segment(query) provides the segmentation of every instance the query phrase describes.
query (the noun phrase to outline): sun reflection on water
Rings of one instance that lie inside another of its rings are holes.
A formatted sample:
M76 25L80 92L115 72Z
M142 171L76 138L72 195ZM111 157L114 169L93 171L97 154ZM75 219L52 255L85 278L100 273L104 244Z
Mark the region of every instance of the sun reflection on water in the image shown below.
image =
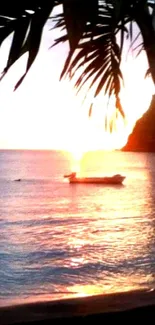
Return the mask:
M121 188L97 186L81 186L73 187L64 183L58 178L49 182L34 182L24 181L19 183L7 182L8 198L2 208L4 218L0 220L1 224L1 254L3 254L3 263L1 263L1 271L3 275L0 280L5 288L5 293L11 301L14 297L14 301L20 298L34 300L53 300L63 298L117 292L148 287L150 290L155 284L155 252L154 237L155 223L154 219L155 213L155 187L154 158L149 162L146 154L104 153L86 154L81 161L83 173L104 173L117 172L124 173L127 177L126 184ZM12 185L15 196L10 196ZM63 174L63 167L60 172Z

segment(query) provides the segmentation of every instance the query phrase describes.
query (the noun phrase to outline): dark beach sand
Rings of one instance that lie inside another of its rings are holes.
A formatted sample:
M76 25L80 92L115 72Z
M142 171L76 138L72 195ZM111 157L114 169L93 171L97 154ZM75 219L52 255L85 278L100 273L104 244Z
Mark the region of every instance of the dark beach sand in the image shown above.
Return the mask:
M16 324L33 325L40 324L38 325L49 324L63 324L66 322L73 325L76 320L80 323L87 323L91 321L95 322L99 324L105 321L109 322L110 320L119 321L123 321L123 323L129 320L146 321L146 320L155 321L155 290L149 291L144 290L140 291L136 291L106 295L101 295L90 297L67 299L57 301L33 303L15 306L3 307L0 308L0 325Z

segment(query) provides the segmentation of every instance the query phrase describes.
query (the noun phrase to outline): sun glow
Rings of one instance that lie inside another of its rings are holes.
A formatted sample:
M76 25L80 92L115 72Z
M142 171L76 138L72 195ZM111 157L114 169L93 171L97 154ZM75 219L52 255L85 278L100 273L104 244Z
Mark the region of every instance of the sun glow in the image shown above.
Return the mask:
M113 97L109 100L104 94L104 90L94 101L92 90L87 93L87 98L83 104L82 100L85 94L83 89L76 97L73 84L67 80L60 82L59 79L67 49L63 44L60 48L56 48L52 51L41 50L40 54L31 70L23 83L15 93L12 91L16 82L23 73L25 61L25 56L15 65L1 83L0 88L1 103L0 110L0 148L23 149L57 149L70 151L74 155L75 164L74 168L78 170L80 161L85 152L99 150L110 150L119 149L124 146L130 133L131 133L137 119L148 109L154 89L151 78L143 79L148 66L145 54L140 55L138 59L130 57L127 62L123 63L122 68L124 76L125 86L120 95L122 103L126 116L124 121L120 115L116 118L114 101ZM88 112L89 106L93 99L94 104L91 118L88 117ZM108 122L105 127L105 120ZM109 131L112 126L112 132ZM44 69L40 68L44 65ZM43 80L47 81L43 84Z
M118 113L116 118L115 101L114 97L109 100L108 97L101 95L93 101L93 106L91 118L88 118L88 112L87 112L89 100L80 112L78 106L78 113L76 119L76 124L77 128L74 128L73 136L70 142L70 147L69 149L72 153L76 162L73 169L79 170L79 164L83 154L88 151L99 150L108 150L121 149L126 143L129 135L132 131L136 122L145 112L149 107L154 91L154 86L151 78L144 78L147 67L147 62L146 57L143 53L138 60L134 58L130 57L127 64L122 67L124 74L125 87L121 91L120 97L125 114L125 119ZM90 94L90 102L92 101L92 97ZM105 121L106 120L107 124L105 127ZM111 126L112 132L110 129Z

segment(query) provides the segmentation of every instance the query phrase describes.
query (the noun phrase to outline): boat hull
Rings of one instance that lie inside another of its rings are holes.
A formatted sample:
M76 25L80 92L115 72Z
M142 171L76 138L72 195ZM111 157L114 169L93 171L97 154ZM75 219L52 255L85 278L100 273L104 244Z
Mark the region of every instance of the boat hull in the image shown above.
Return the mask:
M122 184L125 178L126 177L119 175L121 176L104 177L94 177L96 178L92 177L93 178L89 177L87 178L73 177L75 178L70 177L69 179L69 183L74 184L106 184L117 185Z

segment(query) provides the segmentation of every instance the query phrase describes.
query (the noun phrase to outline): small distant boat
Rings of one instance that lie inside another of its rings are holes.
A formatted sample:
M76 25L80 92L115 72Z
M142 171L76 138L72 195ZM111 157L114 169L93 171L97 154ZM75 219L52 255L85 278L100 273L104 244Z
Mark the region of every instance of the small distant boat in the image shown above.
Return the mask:
M65 178L68 178L70 184L71 183L75 183L82 184L80 183L89 184L106 184L117 185L122 184L122 183L126 177L119 174L117 174L112 176L98 177L78 177L76 176L76 172L74 172L68 175L64 175Z

